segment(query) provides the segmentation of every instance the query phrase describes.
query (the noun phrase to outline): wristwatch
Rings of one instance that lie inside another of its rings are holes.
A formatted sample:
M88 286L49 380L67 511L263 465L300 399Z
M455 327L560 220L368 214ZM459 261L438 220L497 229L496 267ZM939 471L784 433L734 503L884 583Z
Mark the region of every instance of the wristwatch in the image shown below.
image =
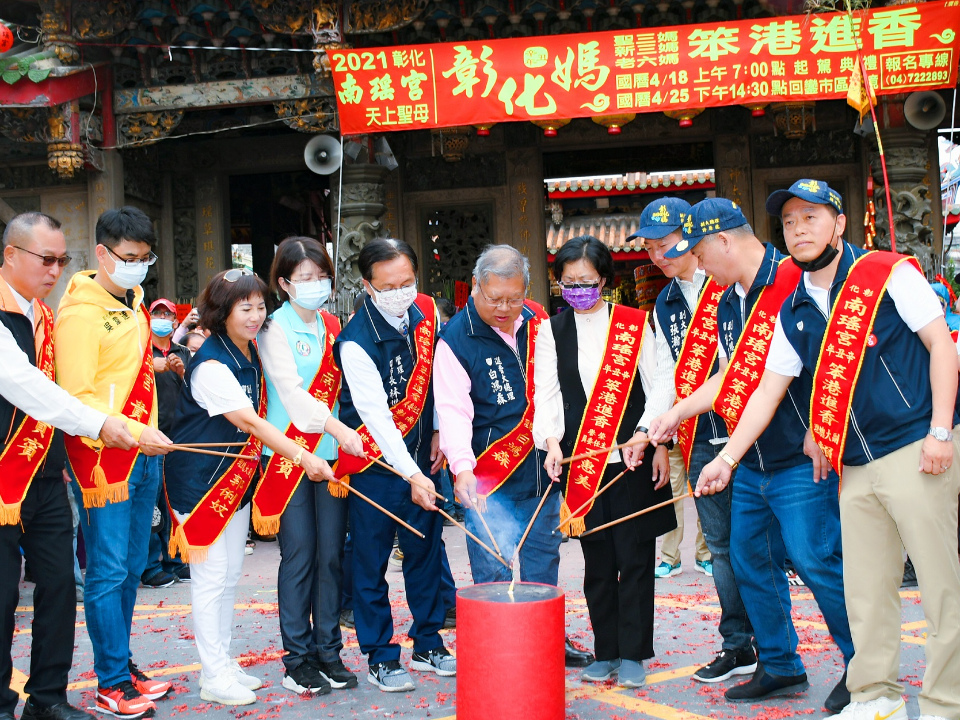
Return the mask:
M944 442L951 441L953 438L953 434L951 430L941 427L930 427L928 431L928 435L933 436L937 441Z
M302 462L302 458L304 453L304 449L302 447L297 454L292 460L294 465L300 467Z
M739 462L737 461L724 450L721 450L718 456L725 462L730 466L731 470L735 470L739 467Z

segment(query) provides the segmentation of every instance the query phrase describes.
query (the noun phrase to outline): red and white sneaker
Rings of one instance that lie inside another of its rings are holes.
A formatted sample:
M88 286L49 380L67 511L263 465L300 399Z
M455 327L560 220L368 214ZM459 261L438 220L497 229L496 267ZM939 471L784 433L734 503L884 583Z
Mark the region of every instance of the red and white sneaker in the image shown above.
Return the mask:
M156 709L154 702L142 696L130 681L122 681L115 686L111 687L98 687L95 711L116 717L131 719L154 716Z
M155 680L149 677L137 668L132 660L128 662L131 675L131 682L139 693L144 697L150 700L156 700L164 697L170 692L173 686L171 682Z

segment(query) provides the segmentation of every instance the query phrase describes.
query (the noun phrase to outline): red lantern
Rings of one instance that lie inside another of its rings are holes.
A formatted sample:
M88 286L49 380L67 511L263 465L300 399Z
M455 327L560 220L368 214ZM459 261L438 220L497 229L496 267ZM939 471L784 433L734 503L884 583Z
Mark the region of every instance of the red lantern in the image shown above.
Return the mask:
M0 23L0 53L3 53L9 50L13 47L15 38L12 30L6 25Z

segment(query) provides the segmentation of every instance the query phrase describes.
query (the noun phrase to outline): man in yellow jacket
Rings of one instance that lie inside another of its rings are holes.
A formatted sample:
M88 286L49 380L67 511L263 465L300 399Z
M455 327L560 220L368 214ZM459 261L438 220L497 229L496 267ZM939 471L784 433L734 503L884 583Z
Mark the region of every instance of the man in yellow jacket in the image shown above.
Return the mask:
M124 421L140 446L129 451L102 448L99 443L68 437L65 442L77 500L87 509L80 516L87 553L85 610L88 631L94 650L94 669L98 678L97 710L120 717L137 718L155 709L153 701L170 691L171 683L152 681L133 665L129 640L138 584L147 560L150 527L160 480L160 459L170 442L157 428L157 407L151 343L150 318L143 305L142 281L157 258L151 250L156 240L150 219L136 207L126 207L102 213L96 227L98 270L74 275L61 302L54 332L56 370L59 384L85 404Z

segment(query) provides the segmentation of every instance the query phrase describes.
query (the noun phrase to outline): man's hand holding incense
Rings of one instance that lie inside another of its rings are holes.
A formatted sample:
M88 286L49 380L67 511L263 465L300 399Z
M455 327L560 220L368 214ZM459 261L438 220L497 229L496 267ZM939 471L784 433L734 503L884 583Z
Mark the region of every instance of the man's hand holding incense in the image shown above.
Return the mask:
M473 472L469 470L464 470L457 475L454 488L455 494L465 508L469 510L475 508L481 511L482 498L477 497L477 480Z
M140 436L139 443L140 452L146 456L167 455L170 451L171 440L164 434L157 429L148 426L144 428Z
M124 450L129 450L137 447L137 442L129 430L125 421L115 417L107 417L99 433L99 439L103 442L106 447Z
M646 448L649 443L649 438L647 434L640 431L637 431L630 440L633 444L622 449L621 453L625 464L629 469L633 470L642 462Z
M656 446L669 441L675 436L683 419L677 409L676 405L667 412L651 421L648 435L651 443Z
M418 473L412 476L411 490L411 494L413 502L424 509L430 511L437 511L435 496L425 488L427 488L431 491L435 491L434 483L422 473Z

